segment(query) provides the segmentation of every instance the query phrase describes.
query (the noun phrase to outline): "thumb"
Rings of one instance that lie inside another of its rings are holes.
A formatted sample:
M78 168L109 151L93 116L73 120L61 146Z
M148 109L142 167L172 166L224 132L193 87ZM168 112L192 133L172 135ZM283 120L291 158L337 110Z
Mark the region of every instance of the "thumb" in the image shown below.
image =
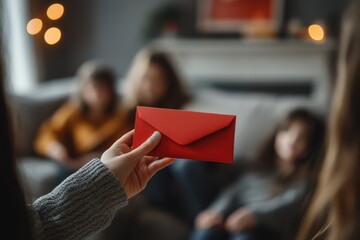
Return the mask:
M130 152L129 154L131 157L138 158L140 157L141 158L147 154L151 151L159 144L161 137L161 135L159 131L155 131L147 140L135 149Z

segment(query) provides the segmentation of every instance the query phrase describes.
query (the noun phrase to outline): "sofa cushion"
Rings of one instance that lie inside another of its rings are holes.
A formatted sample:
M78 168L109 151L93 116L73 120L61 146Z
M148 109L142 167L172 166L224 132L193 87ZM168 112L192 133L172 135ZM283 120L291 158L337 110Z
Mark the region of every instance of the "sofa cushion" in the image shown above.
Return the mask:
M235 136L234 157L235 161L246 159L251 159L256 149L265 137L274 129L277 124L284 116L289 111L294 108L302 106L316 111L322 114L327 114L327 109L323 106L317 105L310 98L304 97L287 97L270 94L252 93L232 93L224 91L211 89L203 89L196 92L192 101L185 108L189 110L200 111L229 114L237 115L235 131Z
M20 175L27 198L28 202L31 203L39 197L48 193L58 184L60 179L59 177L60 167L56 162L45 159L33 157L27 157L23 158L19 158L17 164Z
M42 122L53 114L60 105L65 101L68 96L64 95L48 97L45 98L29 96L12 96L11 102L13 113L14 126L15 134L15 149L17 156L34 156L33 141Z

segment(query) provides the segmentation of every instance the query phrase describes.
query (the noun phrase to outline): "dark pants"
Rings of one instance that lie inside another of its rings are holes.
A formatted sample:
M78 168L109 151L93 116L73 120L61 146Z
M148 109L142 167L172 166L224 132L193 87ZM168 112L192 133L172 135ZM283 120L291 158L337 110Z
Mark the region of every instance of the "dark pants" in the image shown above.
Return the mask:
M189 223L192 224L195 217L198 213L207 208L209 204L213 201L221 189L225 185L233 180L238 174L236 166L232 165L230 166L218 163L180 159L177 159L173 164L157 173L149 182L144 191L145 195L152 206L180 215Z
M168 167L156 173L149 181L143 193L147 201L150 206L177 216L181 218L185 218L184 210L185 208L183 199L183 195L180 188L176 182L169 168Z
M231 234L222 229L216 229L196 230L192 231L191 235L190 236L190 240L280 240L281 238L275 233L266 229L260 228L261 227L251 230L247 231L236 234Z
M171 167L171 171L174 177L181 188L183 192L183 197L186 204L186 210L187 218L192 222L195 217L198 213L206 208L213 201L216 196L218 189L217 185L212 173L214 172L219 165L215 163L202 162L198 161L186 160L178 159Z

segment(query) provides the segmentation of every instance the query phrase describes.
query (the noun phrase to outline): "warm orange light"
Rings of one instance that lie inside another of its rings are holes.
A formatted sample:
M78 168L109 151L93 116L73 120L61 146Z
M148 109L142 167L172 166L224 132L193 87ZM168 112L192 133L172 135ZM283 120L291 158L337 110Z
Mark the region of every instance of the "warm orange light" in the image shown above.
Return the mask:
M50 5L47 10L47 14L48 18L52 20L56 20L62 17L62 16L64 12L64 8L62 4L56 3L51 5Z
M31 19L28 23L26 29L27 27L27 31L30 35L34 35L40 32L43 26L42 20L38 18L35 18Z
M51 45L55 44L60 41L61 37L61 33L60 29L53 27L47 30L44 35L44 38L47 44Z
M308 33L311 39L316 41L320 41L324 40L325 35L323 27L317 24L313 24L308 27Z

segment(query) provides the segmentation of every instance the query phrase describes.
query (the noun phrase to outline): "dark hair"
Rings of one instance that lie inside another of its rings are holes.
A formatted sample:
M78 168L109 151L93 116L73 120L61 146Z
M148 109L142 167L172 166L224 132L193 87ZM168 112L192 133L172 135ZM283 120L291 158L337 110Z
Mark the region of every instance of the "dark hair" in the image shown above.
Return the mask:
M134 109L137 105L141 105L139 98L139 87L141 83L141 78L149 65L153 64L159 67L164 73L168 88L165 95L154 107L170 108L177 109L182 108L189 101L191 97L185 89L184 84L168 53L154 49L145 48L140 50L134 58L126 78L126 83L125 87L126 89L124 97L125 106L129 109Z
M162 52L153 52L150 56L149 63L156 65L162 69L166 76L168 83L168 88L164 97L160 100L158 104L160 107L171 108L177 109L182 107L189 100L189 96L185 92L182 85L181 86L181 81L171 62L169 57L166 53Z
M80 89L78 99L80 105L81 111L84 115L88 114L90 108L86 102L82 98L82 92L85 85L89 83L92 83L96 85L100 85L106 87L110 95L111 99L104 113L110 114L114 111L117 105L119 99L117 94L116 87L116 75L114 71L108 65L101 61L97 60L89 60L82 64L79 68L76 74L77 77L80 81Z
M306 155L302 156L296 163L312 171L318 169L320 163L319 159L323 149L324 132L325 132L324 120L318 115L306 108L300 107L289 112L283 120L279 123L275 129L265 141L260 146L259 150L256 154L254 160L254 164L262 169L276 169L276 159L277 155L275 149L275 139L278 132L283 129L287 129L292 122L297 121L301 121L305 123L309 128L310 132L308 139L308 144L307 148Z
M6 99L5 78L3 61L2 42L0 38L0 55L1 53L0 62L0 141L1 150L0 171L0 181L3 199L2 204L3 208L9 208L6 210L2 211L3 225L1 234L15 240L32 240L33 238L32 231L26 205L26 200L22 185L19 178L15 159L13 140L13 135L10 112ZM2 10L0 5L0 11Z

